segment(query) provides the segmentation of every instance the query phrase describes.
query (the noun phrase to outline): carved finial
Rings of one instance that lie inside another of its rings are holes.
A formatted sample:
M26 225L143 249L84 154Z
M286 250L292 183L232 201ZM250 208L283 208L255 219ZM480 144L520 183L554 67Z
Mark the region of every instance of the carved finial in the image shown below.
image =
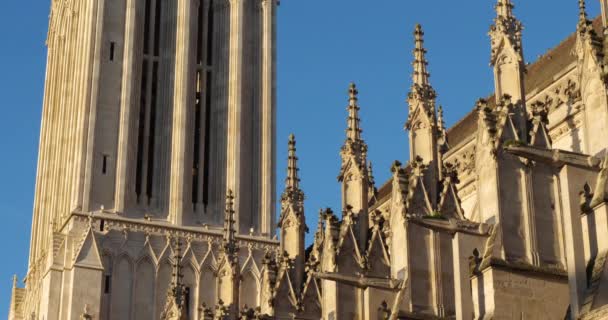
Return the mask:
M358 98L358 91L354 82L349 85L349 99L348 114L348 118L347 139L353 141L361 141L361 133L359 113Z
M489 33L491 40L491 65L494 66L498 63L498 58L501 56L500 53L505 52L505 46L511 46L515 51L518 57L516 58L523 64L522 34L523 26L519 20L514 16L513 11L514 6L511 0L498 0L496 7L497 16L494 20L494 24L492 25Z
M478 111L482 111L488 108L488 104L486 99L482 98L481 98L476 101L476 106L475 106Z
M533 123L547 125L549 121L548 119L548 115L549 111L547 104L541 101L537 101L533 103L532 102L531 107L532 119Z
M368 169L368 175L371 189L372 188L374 188L375 183L375 179L373 173L373 166L371 161L369 161L367 171Z
M584 0L579 0L579 27L586 27L588 23L588 18L586 8L586 1Z
M446 128L444 114L442 105L438 107L437 118L437 122L438 138L437 136L439 150L442 154L443 153L447 152L448 148L447 141L447 130Z
M418 86L423 87L428 86L430 83L429 79L430 75L427 70L428 62L426 59L426 55L427 51L424 47L424 32L421 25L417 24L415 28L414 35L415 39L414 60L413 66L414 66L413 80L414 86Z
M17 288L18 282L18 277L15 273L15 275L13 275L13 281L12 288L15 289Z
M321 243L322 243L324 236L324 226L323 224L324 220L324 216L323 209L320 209L318 215L317 229L314 236L314 245L312 246L317 246Z
M336 216L331 208L327 208L322 211L323 220L326 221L326 227L333 225L334 223L338 221Z
M290 189L295 190L299 189L299 184L300 180L298 174L299 170L298 165L298 159L296 155L296 142L295 135L291 134L289 137L288 148L288 169L287 167L288 172L286 180L286 189Z
M441 105L438 108L437 118L437 122L438 128L441 132L445 131L445 124L443 108Z
M511 0L498 0L498 2L495 8L496 8L497 16L500 17L509 18L513 18L513 10L514 6Z
M391 171L392 173L396 173L400 171L398 170L401 170L402 164L400 161L396 160L395 160L391 166Z
M324 214L324 210L322 209L319 210L318 219L318 230L322 230L323 228Z

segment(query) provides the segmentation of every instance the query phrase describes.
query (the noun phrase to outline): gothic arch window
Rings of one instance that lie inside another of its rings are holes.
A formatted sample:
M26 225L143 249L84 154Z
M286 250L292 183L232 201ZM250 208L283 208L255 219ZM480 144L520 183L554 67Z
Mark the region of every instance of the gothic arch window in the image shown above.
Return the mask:
M192 197L195 207L198 205L207 206L209 195L209 180L210 136L213 80L215 63L214 59L215 41L216 37L214 36L215 28L214 6L217 5L216 0L199 0L197 16L197 32L196 78L195 118L194 133L194 156L192 190Z
M156 276L156 294L155 292L156 300L155 304L156 308L156 314L159 315L161 314L165 305L166 298L169 287L171 282L172 268L171 262L167 259L160 263Z
M208 307L212 307L216 304L217 300L217 286L218 280L216 271L209 265L202 268L199 278L199 305L205 304Z
M133 264L130 258L126 254L119 256L116 260L113 270L113 277L111 285L113 289L113 293L111 296L111 304L110 319L117 319L123 317L121 315L130 314L131 310L132 284L133 268Z
M147 320L153 318L153 310L152 306L154 305L155 279L155 268L151 258L149 257L144 257L138 262L136 270L135 279L134 310L134 320Z
M182 271L183 277L183 283L188 290L186 306L188 310L188 314L191 319L195 316L196 306L196 297L195 293L197 288L196 274L195 269L191 264L185 264Z
M239 301L242 306L246 305L251 308L256 308L259 304L259 283L258 279L254 273L253 270L249 269L243 274L241 282L240 291L240 297Z
M136 176L136 182L135 186L138 203L145 205L149 205L149 200L152 196L152 190L154 175L153 175L155 160L155 135L156 129L157 107L159 95L159 79L161 36L161 29L163 14L163 1L159 0L145 0L143 10L143 44L141 48L143 54L140 85L138 133Z

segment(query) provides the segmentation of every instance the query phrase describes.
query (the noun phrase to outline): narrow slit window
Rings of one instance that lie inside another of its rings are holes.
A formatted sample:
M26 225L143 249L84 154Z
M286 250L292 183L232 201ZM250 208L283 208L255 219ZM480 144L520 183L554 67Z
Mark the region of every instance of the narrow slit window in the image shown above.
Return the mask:
M207 72L207 76L205 93L205 100L206 98L205 107L205 126L204 141L205 147L203 163L204 163L203 172L202 179L203 177L203 203L206 207L209 201L210 174L209 169L210 165L209 164L211 155L210 154L211 149L210 145L211 139L211 120L210 122L211 114L211 109L212 99L211 101L212 93L212 81L213 81L211 72Z
M100 232L103 232L105 229L105 220L102 219L100 222Z
M110 292L111 279L111 275L105 275L104 288L104 292L105 294L109 294Z
M107 174L108 160L108 155L103 155L102 166L102 174Z
M191 300L190 287L186 287L185 290L185 309L187 310L187 314L190 315L190 304Z
M110 45L110 61L114 61L115 53L115 42L111 42Z

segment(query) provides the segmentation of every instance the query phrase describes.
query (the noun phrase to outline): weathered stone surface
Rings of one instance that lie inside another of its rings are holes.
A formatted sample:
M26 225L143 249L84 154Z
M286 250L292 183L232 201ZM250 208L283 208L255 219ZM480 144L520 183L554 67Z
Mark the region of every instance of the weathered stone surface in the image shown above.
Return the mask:
M415 25L412 85L408 96L409 114L405 126L411 143L409 163L394 163L390 180L377 189L363 133L357 87L352 83L348 90L346 138L340 152L341 216L328 209L321 210L313 245L305 249L306 219L294 135L289 138L288 169L278 225L275 218L276 0L74 1L53 0L47 42L49 49L30 260L24 289L13 283L9 320L44 319L322 319L326 320L439 319L604 319L608 313L608 212L606 201L608 106L608 0L601 0L603 14L595 22L588 21L584 1L580 1L578 31L531 65L523 60L523 24L515 17L512 0L497 0L496 17L490 31L491 49L490 60L495 76L495 94L479 100L473 111L451 129L445 128L443 109L435 104L437 93L431 84L422 26ZM274 239L276 224L281 240Z

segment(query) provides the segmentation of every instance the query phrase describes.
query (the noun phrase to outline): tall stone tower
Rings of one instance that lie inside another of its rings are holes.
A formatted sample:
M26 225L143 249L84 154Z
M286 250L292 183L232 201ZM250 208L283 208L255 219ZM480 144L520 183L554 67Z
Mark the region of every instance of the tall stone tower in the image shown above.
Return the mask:
M66 267L67 256L53 262L59 251L85 257L83 261L100 269L105 276L128 278L135 286L133 274L114 274L104 262L102 243L111 242L109 228L118 221L125 223L124 244L114 243L135 252L129 233L138 225L143 233L138 245L151 244L155 233L175 238L177 230L188 230L194 239L203 234L222 239L227 190L234 194L235 233L274 247L275 205L275 76L276 0L108 0L66 1L52 0L48 40L48 58L28 275L26 280L24 316L48 319L74 319L83 309L74 302L54 301L61 292L66 296L82 296L82 290L95 291L90 288L78 288L77 275L72 273L72 283L63 283L57 264ZM92 313L105 311L92 300L86 302ZM152 249L158 259L163 251ZM156 296L167 293L157 289ZM80 219L88 214L89 222ZM166 241L169 248L174 241ZM129 261L131 270L135 261Z

